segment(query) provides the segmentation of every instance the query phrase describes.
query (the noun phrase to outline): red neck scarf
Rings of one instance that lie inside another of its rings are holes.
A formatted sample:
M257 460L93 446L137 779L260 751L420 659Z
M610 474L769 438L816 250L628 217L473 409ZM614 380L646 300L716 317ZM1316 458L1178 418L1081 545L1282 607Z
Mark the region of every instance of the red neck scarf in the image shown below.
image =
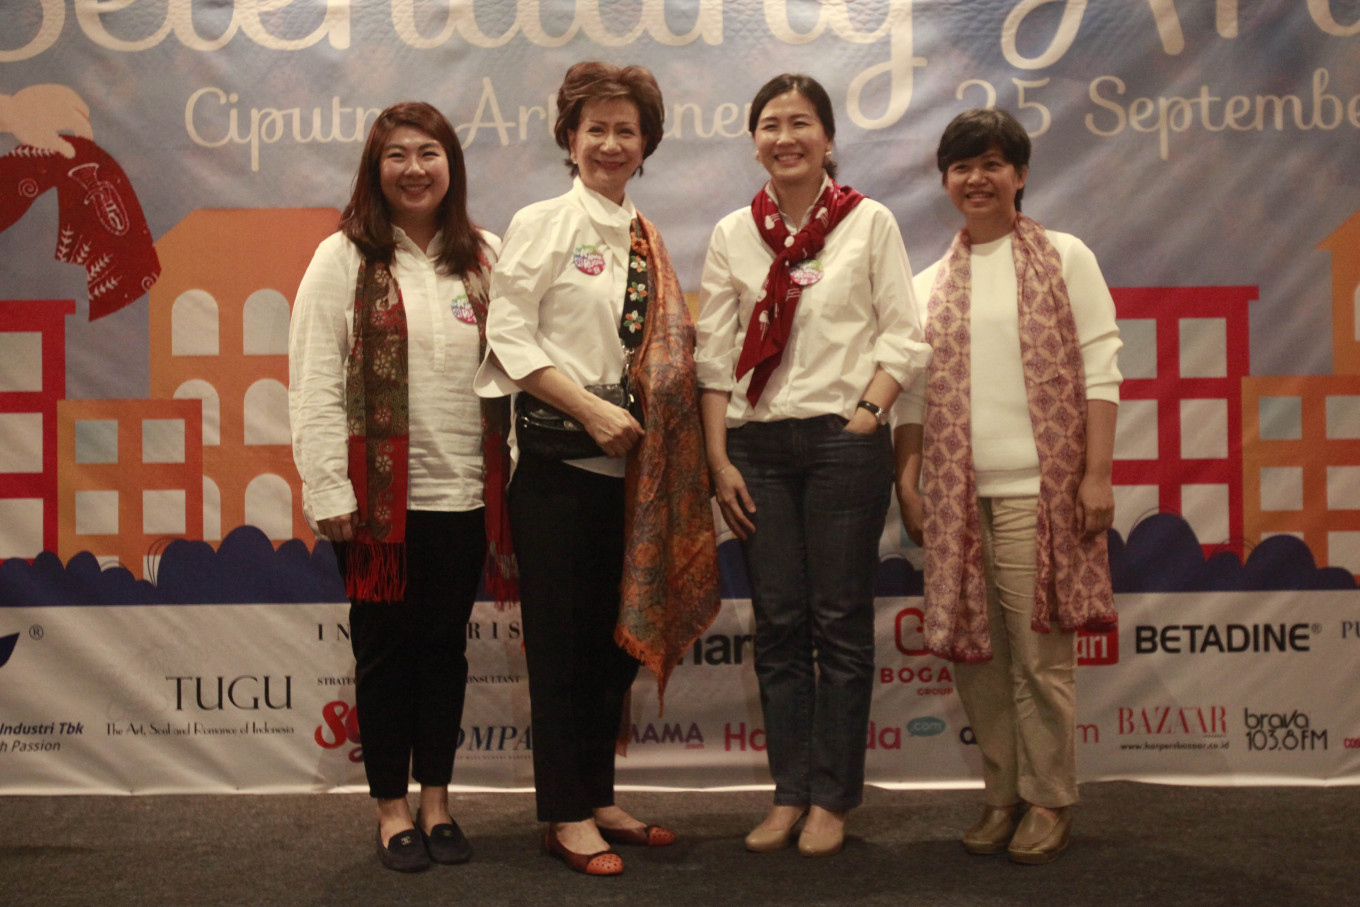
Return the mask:
M752 406L756 405L773 371L779 366L792 329L796 309L803 287L792 279L790 272L793 267L815 256L824 246L827 236L865 196L846 186L837 185L833 180L823 191L813 206L813 214L797 234L790 234L771 195L762 187L752 200L751 210L758 231L775 256L752 314L736 369L736 376L739 381L748 371L753 372L746 396Z

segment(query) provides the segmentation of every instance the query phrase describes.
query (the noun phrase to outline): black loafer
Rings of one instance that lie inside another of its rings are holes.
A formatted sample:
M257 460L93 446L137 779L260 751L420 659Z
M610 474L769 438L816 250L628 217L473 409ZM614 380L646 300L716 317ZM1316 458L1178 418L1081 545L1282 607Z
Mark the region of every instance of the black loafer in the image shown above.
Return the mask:
M473 850L466 837L456 822L437 824L428 833L418 824L425 849L431 861L442 864L459 864L467 862L472 856Z
M417 872L427 870L430 866L430 857L418 834L416 829L410 829L394 834L386 846L383 842L380 828L377 838L377 850L380 861L386 868L400 872Z

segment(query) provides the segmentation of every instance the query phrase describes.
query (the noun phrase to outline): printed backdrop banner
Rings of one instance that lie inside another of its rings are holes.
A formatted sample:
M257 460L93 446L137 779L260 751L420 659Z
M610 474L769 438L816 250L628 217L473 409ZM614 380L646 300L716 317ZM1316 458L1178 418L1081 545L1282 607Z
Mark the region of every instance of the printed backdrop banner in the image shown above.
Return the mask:
M840 177L894 211L916 270L937 259L960 224L933 162L940 131L962 108L997 105L1012 110L1035 138L1024 209L1044 225L1080 236L1094 251L1115 297L1124 345L1111 556L1123 624L1119 636L1081 640L1084 776L1355 783L1359 719L1339 691L1353 680L1360 522L1360 0L854 0L221 0L0 0L0 755L4 790L326 789L359 783L345 612L329 546L317 543L303 520L287 416L287 331L292 298L316 244L335 229L369 124L387 104L426 99L447 113L464 146L474 220L500 234L518 208L567 190L566 154L552 143L555 89L572 61L646 63L666 97L665 139L629 192L663 232L685 289L696 290L711 227L763 184L746 127L749 99L771 75L796 70L818 77L833 98ZM765 783L744 577L731 537L722 535L725 613L676 676L664 716L640 684L628 784ZM920 557L891 518L881 545L879 671L869 774L878 783L960 784L978 777L948 666L916 652L910 640ZM527 786L529 733L516 621L483 607L459 782Z
M28 636L5 669L5 689L26 691L0 722L0 793L290 792L365 788L344 604L17 608L8 615ZM1351 693L1360 663L1360 618L1350 594L1128 595L1118 601L1124 625L1118 635L1082 637L1077 726L1080 775L1083 780L1137 780L1185 783L1356 783L1360 778L1360 707ZM663 715L658 715L655 684L645 675L634 688L632 739L619 765L619 784L668 788L719 788L768 784L763 724L752 661L750 601L726 600L721 615L672 675ZM866 773L870 784L959 787L979 784L980 760L954 686L952 665L921 651L919 598L882 598L877 611L877 661ZM519 614L481 603L469 626L470 681L454 779L461 788L524 788L532 786L532 735Z

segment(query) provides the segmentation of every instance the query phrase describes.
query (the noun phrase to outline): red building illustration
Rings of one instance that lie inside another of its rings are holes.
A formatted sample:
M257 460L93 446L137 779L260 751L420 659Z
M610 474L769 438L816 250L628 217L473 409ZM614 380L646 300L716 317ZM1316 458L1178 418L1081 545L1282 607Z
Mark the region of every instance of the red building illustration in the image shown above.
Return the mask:
M65 318L75 312L74 300L0 300L0 560L12 557L33 558L43 550L58 549L58 504L57 407L66 390Z
M1249 372L1248 304L1258 296L1256 287L1193 287L1185 288L1113 288L1123 346L1119 364L1124 374L1113 473L1116 497L1116 528L1125 536L1138 519L1156 512L1177 513L1187 520L1208 552L1227 549L1243 555L1242 460L1242 382Z

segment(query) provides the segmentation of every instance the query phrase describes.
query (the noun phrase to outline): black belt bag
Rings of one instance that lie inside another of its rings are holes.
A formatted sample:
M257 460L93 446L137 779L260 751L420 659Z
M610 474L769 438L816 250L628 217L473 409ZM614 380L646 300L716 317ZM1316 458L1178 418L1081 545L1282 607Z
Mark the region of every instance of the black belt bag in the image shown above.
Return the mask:
M521 391L516 398L516 435L518 448L541 458L557 460L566 460L605 456L604 452L581 423L569 415L526 392ZM602 385L586 385L585 390L609 403L627 410L641 423L642 419L641 407L626 383Z

